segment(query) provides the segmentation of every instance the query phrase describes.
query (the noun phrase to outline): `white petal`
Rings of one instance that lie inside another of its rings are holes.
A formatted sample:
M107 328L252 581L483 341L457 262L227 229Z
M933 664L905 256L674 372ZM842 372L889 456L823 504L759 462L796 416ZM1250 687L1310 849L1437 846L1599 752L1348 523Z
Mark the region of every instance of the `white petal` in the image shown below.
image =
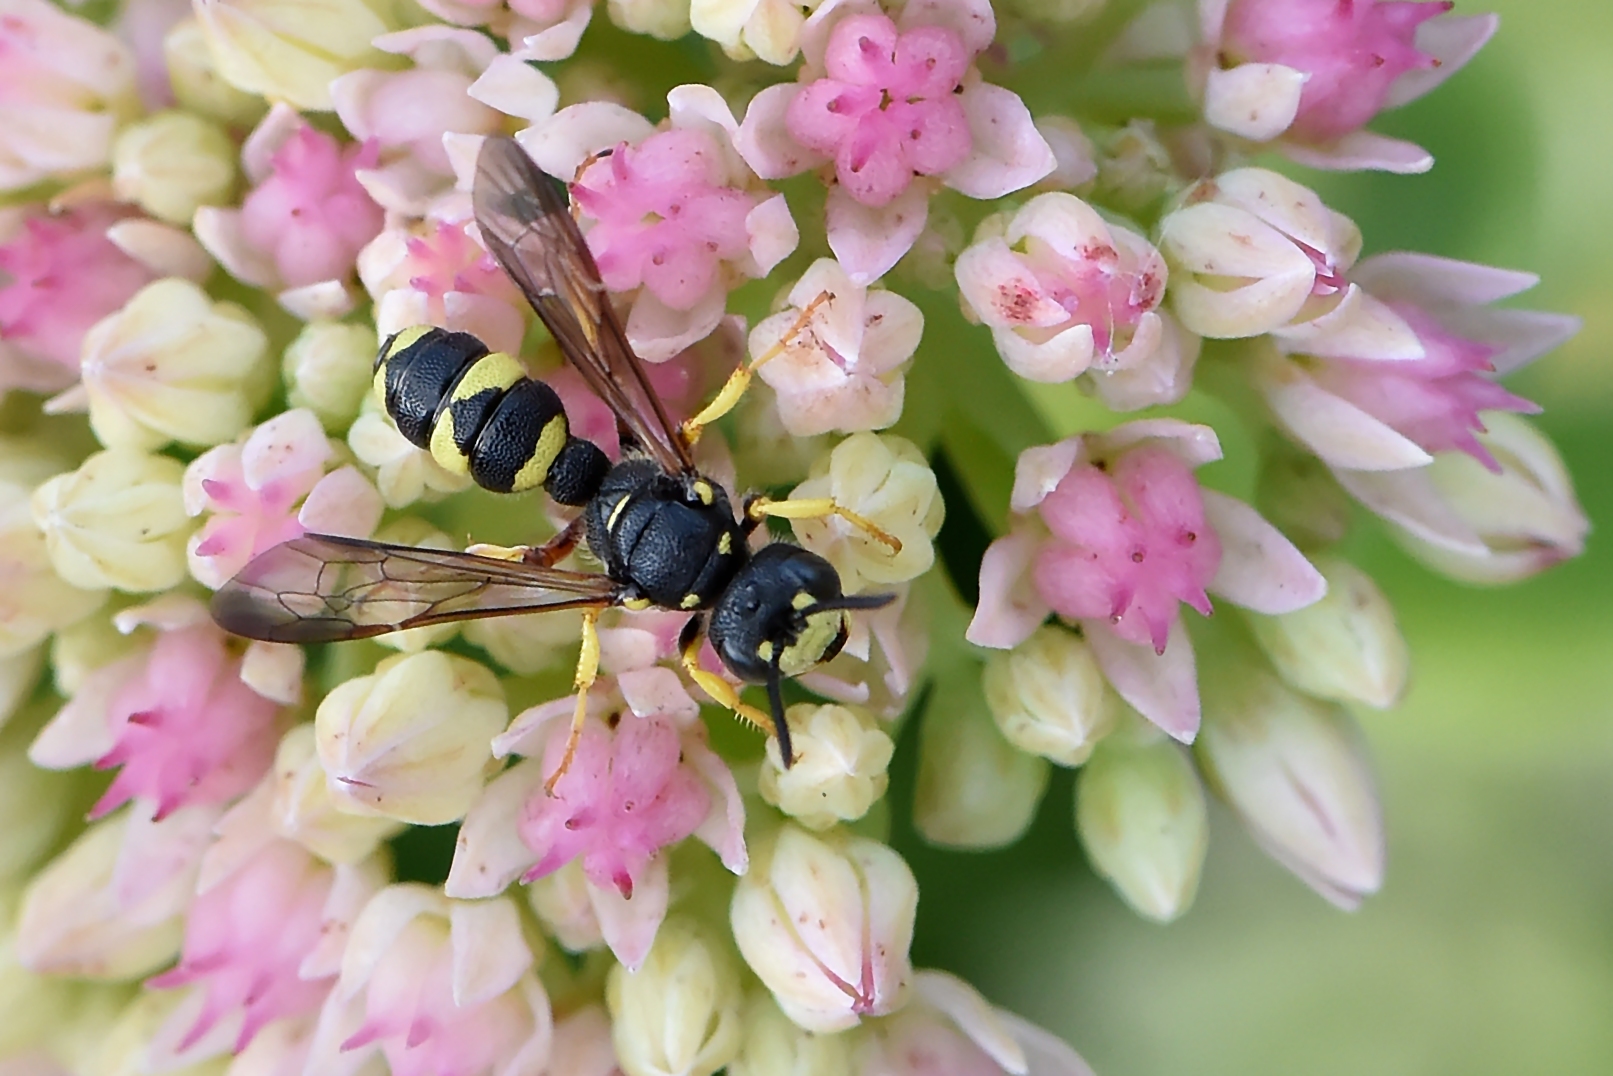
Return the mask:
M930 189L922 180L914 180L905 192L883 207L869 207L855 200L838 184L831 188L826 199L827 242L853 282L866 285L879 278L907 253L923 229L926 220Z
M599 887L589 880L586 885L605 942L620 963L630 971L636 971L648 954L660 924L664 920L669 900L669 877L667 855L658 855L650 860L634 881L632 898L626 899L613 887Z
M1210 125L1232 134L1258 142L1270 141L1289 128L1297 115L1303 86L1311 76L1306 72L1275 63L1244 63L1228 70L1213 67L1208 73L1204 89L1204 116Z
M1029 381L1044 383L1062 383L1081 375L1091 367L1095 352L1093 330L1089 324L1074 324L1041 343L1033 342L1010 328L996 328L992 330L993 341L1001 358L1015 374Z
M1035 446L1022 452L1016 462L1014 484L1011 492L1010 507L1014 513L1025 513L1039 505L1053 490L1075 464L1085 457L1085 439L1077 434L1051 445Z
M344 282L336 280L327 280L279 292L275 297L283 308L303 321L324 320L333 320L343 317L356 306L355 297Z
M1107 679L1121 697L1147 719L1177 740L1189 744L1195 738L1201 719L1195 660L1191 642L1179 615L1173 620L1164 655L1157 654L1151 646L1131 643L1115 635L1104 621L1082 621L1084 633L1095 658Z
M550 62L567 59L575 53L581 37L591 22L593 4L588 0L575 0L562 21L538 32L521 37L520 48L512 48L512 57L524 61Z
M1026 1058L1023 1050L1002 1018L1004 1014L989 1004L970 984L946 972L926 969L915 973L913 983L915 992L926 1002L951 1019L968 1038L990 1056L1000 1067L1012 1074L1024 1074L1027 1070Z
M188 231L155 221L133 218L122 220L110 226L105 233L108 240L129 256L140 262L160 277L177 276L202 284L213 269L213 260Z
M688 347L710 335L718 326L725 311L726 290L719 281L689 310L676 310L663 303L647 289L641 289L626 320L625 327L629 341L640 358L648 362L663 362L675 356Z
M580 166L592 155L623 142L636 144L654 132L654 126L642 115L613 102L592 101L565 107L545 121L521 131L516 137L532 159L546 173L569 182L574 178Z
M1051 148L1036 127L1023 101L1012 91L982 82L965 85L959 101L965 112L972 140L971 156L942 176L947 186L973 198L994 199L1028 186L1052 172L1057 162ZM908 9L922 0L909 0Z
M1499 27L1499 15L1491 13L1463 16L1443 15L1418 25L1414 39L1417 48L1435 57L1439 62L1429 67L1413 69L1402 74L1390 86L1385 98L1384 108L1395 108L1426 94L1463 67L1493 35Z
M1222 561L1208 588L1233 603L1262 614L1278 615L1299 610L1321 599L1327 591L1326 580L1282 533L1245 502L1212 490L1202 490L1205 515L1222 544Z
M760 271L759 276L766 276L777 264L794 251L799 241L799 232L783 195L775 195L754 207L746 216L745 223L751 255Z
M454 1003L461 1008L469 1008L491 1000L513 987L533 962L533 955L523 939L519 912L510 900L454 901L449 914L452 961L452 995Z
M1539 282L1538 275L1418 252L1397 251L1375 255L1364 260L1352 269L1351 279L1381 298L1403 300L1432 307L1477 305L1491 303L1532 288Z
M974 645L996 649L1011 649L1031 636L1052 611L1038 595L1030 576L1030 566L1040 543L1036 535L1026 531L1011 533L991 543L983 557L980 572L980 591L982 598L966 631L966 639Z
M778 83L765 88L751 99L734 140L735 148L753 171L763 179L779 179L794 175L824 162L826 158L796 143L789 135L786 124L786 111L801 87L798 83Z
M1398 174L1422 174L1433 166L1433 156L1417 144L1364 130L1358 130L1343 136L1334 142L1318 146L1286 141L1279 146L1284 155L1297 162L1315 168L1333 171L1375 170Z
M1223 458L1218 436L1211 427L1169 418L1132 420L1100 434L1089 435L1093 453L1111 453L1146 440L1157 440L1192 469Z
M457 900L490 897L501 892L536 862L537 856L520 838L517 823L523 806L531 796L539 794L544 778L541 760L529 759L516 764L489 783L462 821L454 856L443 892Z
M552 79L529 64L512 56L502 55L492 61L466 91L469 96L503 113L533 122L548 118L554 113L559 97L558 89Z
M1334 475L1344 489L1376 514L1404 528L1414 536L1436 546L1457 552L1480 556L1488 556L1489 550L1473 529L1450 508L1430 479L1425 468L1388 472L1334 471Z
M1405 320L1379 299L1372 296L1353 281L1345 296L1332 311L1309 321L1273 329L1272 334L1287 352L1324 357L1387 360L1415 360L1426 356L1426 348Z

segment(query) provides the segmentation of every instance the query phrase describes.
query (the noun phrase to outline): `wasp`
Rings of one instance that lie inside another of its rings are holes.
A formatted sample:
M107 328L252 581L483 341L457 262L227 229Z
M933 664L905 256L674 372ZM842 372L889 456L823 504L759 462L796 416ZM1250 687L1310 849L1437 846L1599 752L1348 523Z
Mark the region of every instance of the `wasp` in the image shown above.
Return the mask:
M489 137L479 153L472 193L474 215L485 245L525 296L567 359L617 419L624 454L614 466L597 445L571 435L559 397L508 354L491 351L473 335L429 327L406 329L383 342L376 360L374 388L402 434L447 467L498 493L542 488L559 503L582 508L576 519L541 547L473 546L462 554L311 533L260 554L217 592L210 607L217 624L238 636L298 644L356 639L443 622L567 609L581 610L583 631L575 682L578 698L565 753L546 784L550 792L573 758L599 662L597 620L608 608L684 610L692 614L679 639L680 664L709 697L777 738L784 766L794 761L780 684L837 655L849 635L848 612L887 605L892 594L846 595L835 570L823 557L785 542L773 542L752 553L748 538L768 516L795 518L838 514L898 551L900 542L833 501L747 498L737 518L727 492L697 469L692 451L701 429L733 407L757 362L739 367L705 410L680 426L671 423L629 342L571 210L564 185L540 172L512 138ZM731 682L699 665L702 639L709 639L721 662L742 682L765 685L767 713L744 704ZM575 571L556 566L584 540L604 572Z

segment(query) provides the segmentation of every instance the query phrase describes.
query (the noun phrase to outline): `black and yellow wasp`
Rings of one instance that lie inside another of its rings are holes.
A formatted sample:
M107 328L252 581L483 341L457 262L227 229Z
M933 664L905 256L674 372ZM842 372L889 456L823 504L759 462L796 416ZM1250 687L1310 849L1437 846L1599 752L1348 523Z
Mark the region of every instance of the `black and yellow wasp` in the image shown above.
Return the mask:
M842 515L895 549L900 543L831 501L747 499L738 519L723 488L697 471L691 450L701 428L734 406L750 374L742 365L708 408L680 427L670 422L620 324L561 184L540 172L512 138L490 137L480 151L473 188L473 210L484 243L525 295L566 357L615 415L625 452L614 466L596 445L573 436L554 390L528 376L517 358L490 350L472 335L428 327L404 330L384 342L376 359L375 387L402 434L448 467L499 493L543 487L558 502L583 508L576 519L542 547L473 547L463 554L310 533L260 554L214 596L211 613L222 628L252 639L298 643L354 639L450 621L566 609L582 610L583 638L576 679L578 699L569 748L548 787L566 770L583 724L588 690L598 671L598 614L611 607L688 610L692 615L680 642L683 666L709 696L777 737L785 766L793 758L780 683L836 655L848 637L847 611L886 605L893 595L844 595L837 573L823 557L787 543L771 543L753 554L746 540L766 516ZM744 705L730 683L697 663L703 635L735 677L766 686L768 714ZM603 575L555 567L583 540L605 569Z

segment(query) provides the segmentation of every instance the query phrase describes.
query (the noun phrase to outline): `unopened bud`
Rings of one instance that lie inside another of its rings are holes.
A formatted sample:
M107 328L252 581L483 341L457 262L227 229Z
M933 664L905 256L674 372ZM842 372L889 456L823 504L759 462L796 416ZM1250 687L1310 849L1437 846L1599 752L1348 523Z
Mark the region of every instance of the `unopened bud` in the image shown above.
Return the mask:
M188 226L197 207L227 203L234 182L237 151L225 132L215 124L188 112L167 109L121 130L113 145L113 188L120 200L137 204L152 216L176 225Z
M1209 784L1230 804L1263 849L1319 893L1342 908L1353 908L1382 885L1385 852L1381 812L1359 728L1343 707L1310 699L1283 685L1274 675L1251 663L1224 664L1205 679L1203 701L1204 721L1194 748Z
M738 1052L743 1032L741 1020L741 984L739 970L723 939L694 919L675 915L663 922L647 957L636 973L615 964L607 978L606 997L612 1020L612 1037L619 1063L626 1076L709 1076L729 1063Z
M279 745L274 762L271 819L274 832L333 864L354 864L366 858L384 841L403 829L401 824L393 819L353 815L343 809L331 790L317 756L315 725L303 722L287 731Z
M914 824L927 841L942 846L977 849L1001 847L1015 842L1031 822L1047 784L1051 767L1044 758L1017 749L998 731L981 691L979 667L966 663L955 670L941 672L919 727L919 767L914 806Z
M186 17L175 24L163 38L163 58L175 99L185 108L237 128L250 128L267 111L268 103L260 96L237 89L219 76L202 28L194 17Z
M912 872L898 854L881 843L837 831L815 836L792 824L785 824L738 882L730 908L733 935L745 960L772 994L780 1009L800 1027L817 1032L840 1031L857 1025L863 1017L891 1013L904 1002L913 973L909 955L918 891Z
M602 930L580 856L556 870L532 881L526 888L528 904L547 932L567 951L576 953L599 947L605 944Z
M1065 766L1078 766L1086 760L1099 740L1114 726L1119 706L1087 645L1071 631L1056 627L1043 627L1012 651L994 653L988 660L981 680L986 700L999 729L1012 745Z
M1327 581L1329 590L1319 602L1295 612L1276 616L1250 615L1249 619L1256 639L1284 680L1307 694L1344 702L1359 702L1380 709L1393 705L1404 691L1409 671L1409 649L1397 626L1390 601L1367 574L1344 558L1328 554L1312 559Z
M838 822L860 819L884 793L888 782L887 769L895 744L865 710L838 705L797 704L786 713L795 758L789 770L783 767L776 738L768 741L768 757L759 774L759 788L762 798L810 829L823 830Z
M33 519L44 534L50 561L61 578L74 586L86 589L114 588L131 592L161 591L176 585L186 575L185 542L192 524L184 509L181 483L184 465L170 458L127 448L106 450L89 457L77 471L50 479L35 491L32 500Z
M749 999L745 1012L745 1036L740 1052L727 1069L729 1076L841 1076L854 1071L847 1036L837 1033L819 1034L801 1029L787 1017L767 993L756 993Z
M490 750L490 739L508 724L508 712L499 682L487 668L469 659L429 650L383 660L372 675L354 678L333 689L320 704L315 719L318 753L338 808L423 825L443 824L463 817L496 767Z
M232 440L249 426L256 405L267 388L266 335L250 314L232 302L216 302L190 280L170 276L143 287L119 311L99 321L84 337L81 365L91 424L99 440L109 447L154 450L174 441L205 448Z
M371 385L372 369L378 345L376 334L370 325L315 321L308 323L286 349L283 362L283 374L292 407L306 407L317 415L327 430L333 432L345 430L354 420Z
M1184 749L1160 733L1143 730L1141 720L1128 720L1128 731L1107 738L1077 775L1076 824L1083 845L1095 868L1138 913L1166 923L1188 910L1195 895L1208 845L1208 818L1203 788Z
M314 0L310 3L293 0L212 0L194 6L218 75L238 89L292 105L301 110L331 110L330 82L338 76L360 68L380 66L386 57L372 46L374 39L397 28L383 5L369 0Z

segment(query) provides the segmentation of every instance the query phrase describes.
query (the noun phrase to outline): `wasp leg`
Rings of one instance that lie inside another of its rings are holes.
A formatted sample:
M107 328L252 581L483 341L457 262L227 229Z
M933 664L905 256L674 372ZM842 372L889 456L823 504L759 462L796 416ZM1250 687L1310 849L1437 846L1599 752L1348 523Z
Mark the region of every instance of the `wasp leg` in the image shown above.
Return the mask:
M557 534L540 546L519 546L509 547L483 543L475 543L467 546L466 553L502 560L523 562L537 567L550 568L562 561L580 544L585 533L585 516L579 515Z
M682 423L681 432L689 445L697 443L703 428L721 418L735 407L748 389L757 368L786 351L795 338L805 330L818 307L834 298L827 292L821 292L807 304L781 339L760 356L747 364L743 363L734 370L712 401L700 413Z
M552 796L557 783L565 775L573 761L587 715L587 694L597 676L600 653L600 646L597 631L598 609L585 609L582 613L582 641L574 683L577 693L576 704L563 755L557 768L544 782L545 792Z
M719 705L731 710L737 717L752 724L768 735L777 735L772 717L742 702L734 685L726 679L701 667L699 663L699 656L703 635L700 630L687 631L682 641L680 661L690 678Z
M902 549L901 541L864 517L838 504L830 498L809 498L778 500L758 496L749 499L745 505L745 514L748 522L753 526L765 518L806 519L838 516L886 546L894 553L900 553Z

